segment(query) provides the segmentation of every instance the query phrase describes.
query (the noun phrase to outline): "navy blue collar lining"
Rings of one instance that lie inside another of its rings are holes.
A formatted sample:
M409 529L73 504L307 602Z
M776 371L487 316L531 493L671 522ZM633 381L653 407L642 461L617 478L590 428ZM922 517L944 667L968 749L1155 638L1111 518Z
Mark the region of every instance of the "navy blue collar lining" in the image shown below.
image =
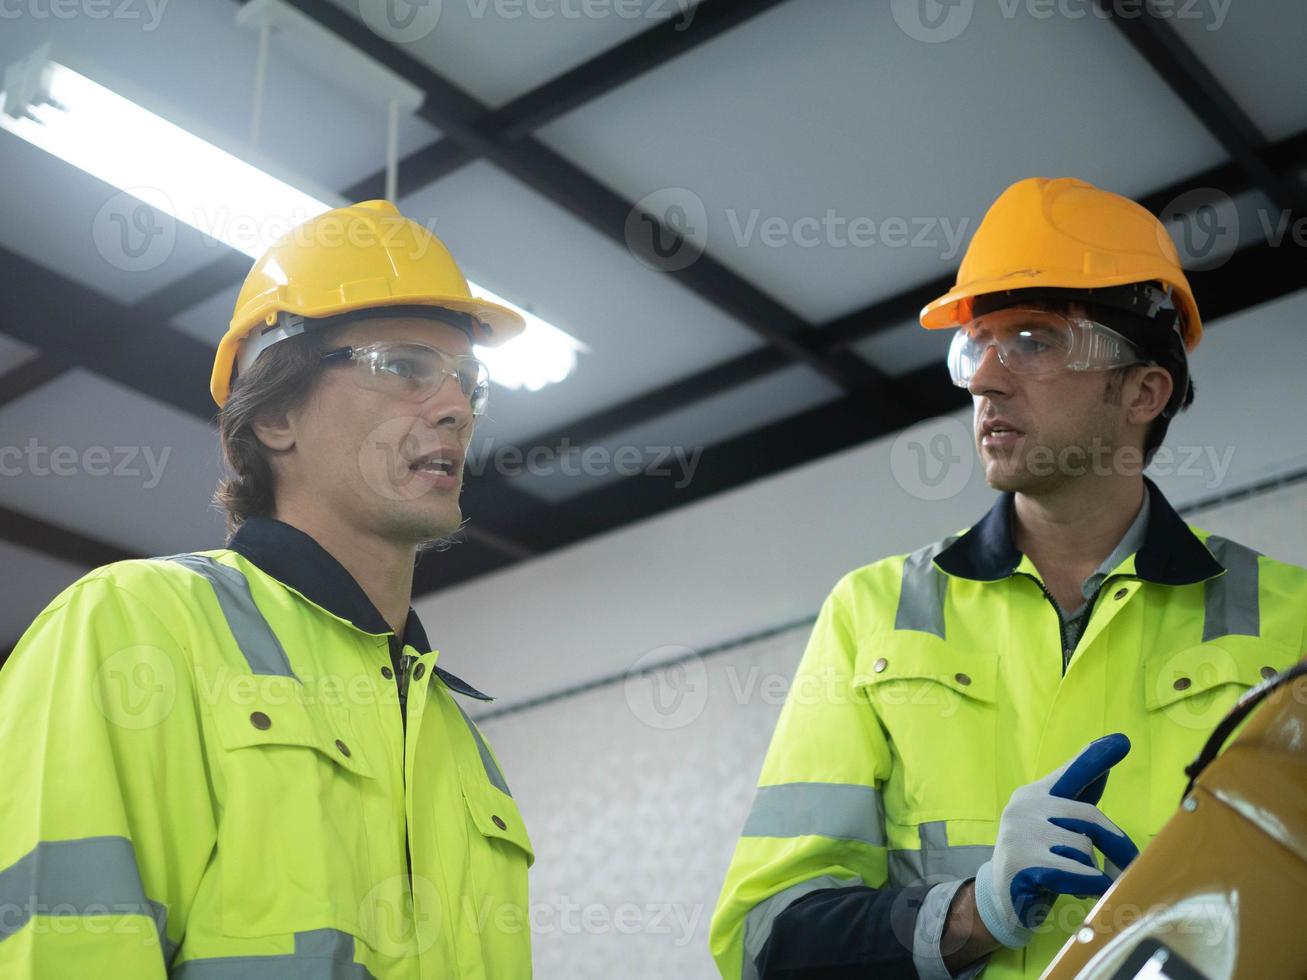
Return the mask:
M1136 554L1135 565L1137 576L1147 581L1167 585L1193 584L1223 573L1225 569L1193 533L1151 480L1145 477L1144 482L1149 498L1150 512L1143 545ZM982 519L935 558L935 563L948 574L979 581L994 581L1011 576L1023 558L1012 535L1013 493L1004 492Z
M340 563L311 536L287 523L269 518L252 517L245 520L226 545L272 577L302 594L313 603L346 620L365 633L388 636L392 630L358 583ZM430 652L431 646L416 612L409 607L402 642L422 653ZM433 670L450 689L479 700L494 700L438 666Z

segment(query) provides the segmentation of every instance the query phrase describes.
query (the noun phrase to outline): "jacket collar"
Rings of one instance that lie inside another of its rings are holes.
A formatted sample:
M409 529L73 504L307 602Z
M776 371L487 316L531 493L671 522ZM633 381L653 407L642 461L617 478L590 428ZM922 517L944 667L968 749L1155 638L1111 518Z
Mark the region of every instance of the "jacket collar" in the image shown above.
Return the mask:
M1200 582L1222 573L1224 568L1196 536L1151 480L1144 477L1149 506L1149 515L1143 545L1135 555L1135 573L1143 580L1166 585L1182 585ZM1015 545L1012 530L1013 492L1004 492L982 519L936 557L935 564L948 574L979 581L993 581L1011 576L1023 557Z
M264 572L331 614L372 635L391 635L392 630L361 587L340 562L308 534L289 524L270 518L253 517L245 519L226 546L241 555ZM401 643L423 653L431 652L431 645L416 612L409 607ZM494 700L438 666L433 670L450 689L477 699Z

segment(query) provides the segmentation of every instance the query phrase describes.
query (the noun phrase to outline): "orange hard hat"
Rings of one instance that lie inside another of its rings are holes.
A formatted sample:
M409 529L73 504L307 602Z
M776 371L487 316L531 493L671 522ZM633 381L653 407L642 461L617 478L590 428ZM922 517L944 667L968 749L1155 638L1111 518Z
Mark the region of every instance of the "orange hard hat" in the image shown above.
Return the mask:
M1186 349L1191 352L1199 343L1203 330L1197 307L1174 244L1164 224L1138 203L1075 178L1029 178L1011 185L996 200L977 229L960 266L954 288L922 309L920 324L929 329L953 328L971 319L972 300L981 295L1033 288L1097 289L1155 280L1169 289Z
M211 394L220 407L226 402L242 345L254 341L262 347L285 336L274 333L283 313L317 319L372 308L428 306L470 314L474 343L494 347L520 334L526 328L523 317L509 308L473 296L467 282L445 245L424 226L403 216L390 201L376 200L330 210L297 226L271 246L252 267L239 294L231 323L217 350L211 381Z

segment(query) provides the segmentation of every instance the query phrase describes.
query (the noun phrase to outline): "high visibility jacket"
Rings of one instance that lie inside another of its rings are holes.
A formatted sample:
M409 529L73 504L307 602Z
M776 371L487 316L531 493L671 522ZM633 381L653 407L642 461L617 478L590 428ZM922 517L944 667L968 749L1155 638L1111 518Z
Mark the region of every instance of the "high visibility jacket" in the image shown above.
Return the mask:
M526 876L533 853L522 818L491 750L452 694L486 697L441 669L412 610L401 642L346 571L310 537L281 522L261 520L244 524L228 549L107 565L60 593L27 630L0 675L0 977L13 978L248 980L417 980L530 977ZM395 663L406 669L406 721L401 715Z
M711 951L724 978L758 978L758 958L774 937L815 946L828 976L875 976L878 963L911 969L915 916L928 885L971 878L992 854L1000 815L1013 790L1055 770L1100 735L1124 731L1133 748L1112 770L1099 807L1143 849L1178 806L1185 784L1184 768L1240 693L1300 659L1307 637L1307 570L1270 560L1247 548L1187 526L1150 482L1150 512L1144 545L1117 565L1094 596L1086 626L1063 673L1060 615L1034 564L1011 543L1011 493L968 531L907 555L881 560L843 577L823 605L766 754L755 801L733 856L711 926ZM982 971L985 979L1037 977L1085 917L1095 900L1062 896L1025 949L995 951ZM839 944L880 944L861 952L861 967L839 974ZM843 896L860 898L830 915Z

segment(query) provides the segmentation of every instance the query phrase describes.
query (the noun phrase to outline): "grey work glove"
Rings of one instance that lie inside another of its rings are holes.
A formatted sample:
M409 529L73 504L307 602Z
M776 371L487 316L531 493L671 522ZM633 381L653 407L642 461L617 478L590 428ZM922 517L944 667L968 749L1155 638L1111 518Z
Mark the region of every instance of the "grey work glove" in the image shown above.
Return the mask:
M1002 812L993 857L978 870L974 886L977 911L992 935L1007 948L1019 948L1030 942L1034 928L1043 921L1057 895L1094 896L1103 894L1118 874L1139 854L1136 845L1095 806L1103 794L1110 769L1128 753L1131 745L1125 734L1115 733L1092 741L1075 759L1039 780L1016 789ZM1110 861L1108 873L1098 871L1092 853L1095 845Z

